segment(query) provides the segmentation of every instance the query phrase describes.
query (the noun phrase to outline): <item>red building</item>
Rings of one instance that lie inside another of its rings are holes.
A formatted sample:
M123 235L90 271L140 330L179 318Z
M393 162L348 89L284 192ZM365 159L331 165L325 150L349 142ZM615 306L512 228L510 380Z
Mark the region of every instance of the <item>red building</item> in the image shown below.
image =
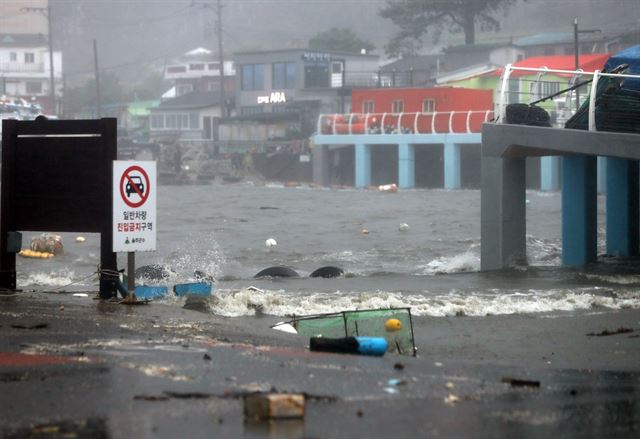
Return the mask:
M420 112L429 113L436 112L465 111L476 110L480 111L493 110L493 98L491 90L470 89L446 87L438 88L390 88L360 89L352 91L352 112L357 113L415 113Z
M337 133L357 133L394 132L427 134L431 133L450 133L479 132L484 121L493 118L493 94L491 90L440 87L438 88L392 88L358 89L352 91L352 115L340 115L328 118L323 128L324 133L333 130Z

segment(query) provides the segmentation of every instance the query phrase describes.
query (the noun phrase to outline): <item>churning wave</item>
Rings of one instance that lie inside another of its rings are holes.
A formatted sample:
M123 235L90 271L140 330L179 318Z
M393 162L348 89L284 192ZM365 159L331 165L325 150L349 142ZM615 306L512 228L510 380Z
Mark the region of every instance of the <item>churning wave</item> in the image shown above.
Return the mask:
M607 289L595 287L591 288L564 290L560 289L547 291L532 290L524 291L504 291L494 290L489 292L475 293L452 291L446 294L405 294L397 292L350 292L338 291L331 293L315 293L303 295L281 290L263 290L251 288L237 290L217 291L211 306L211 313L231 317L253 315L257 312L277 316L306 315L350 310L401 307L410 307L412 314L419 316L453 316L457 315L478 316L494 315L562 312L602 308L611 309L640 308L640 292L630 290L613 293Z

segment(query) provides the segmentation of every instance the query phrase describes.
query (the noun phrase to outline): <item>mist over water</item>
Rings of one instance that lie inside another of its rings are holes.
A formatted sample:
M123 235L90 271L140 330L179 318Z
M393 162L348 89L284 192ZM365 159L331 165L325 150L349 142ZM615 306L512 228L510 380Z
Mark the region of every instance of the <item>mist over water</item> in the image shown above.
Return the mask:
M339 190L305 187L291 188L280 185L257 186L250 183L202 186L160 186L158 197L158 251L136 254L136 265L164 264L174 271L169 279L158 283L172 288L175 283L194 281L194 270L205 271L216 278L216 289L210 312L227 316L253 315L257 312L277 316L310 314L350 309L410 306L415 315L429 316L567 312L640 307L640 275L599 272L581 272L559 268L561 255L560 194L533 192L527 193L527 251L530 266L499 274L480 272L480 190L402 190L395 194L353 189ZM17 259L19 288L42 290L97 290L96 268L99 262L99 235L87 235L86 243L76 243L74 234L64 234L65 253L50 260ZM256 272L273 265L289 265L301 275L295 279L253 279ZM327 264L342 267L346 275L335 279L309 278L311 271ZM603 202L600 198L599 232L603 234ZM185 301L174 297L164 300L168 304L182 305ZM119 267L126 267L126 255L118 254ZM276 239L277 246L266 247L265 240ZM26 246L34 233L26 232L23 239ZM599 253L605 252L601 235ZM155 282L138 278L138 284ZM410 227L401 231L402 222Z

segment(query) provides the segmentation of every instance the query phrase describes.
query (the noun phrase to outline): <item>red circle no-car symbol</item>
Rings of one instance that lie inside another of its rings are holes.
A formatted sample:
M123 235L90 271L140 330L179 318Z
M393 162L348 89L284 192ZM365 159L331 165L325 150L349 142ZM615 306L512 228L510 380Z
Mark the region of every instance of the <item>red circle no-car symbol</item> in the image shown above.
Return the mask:
M150 180L145 170L141 166L134 165L126 169L123 173L120 182L120 193L122 198L126 205L133 208L137 208L143 205L148 198L150 191Z

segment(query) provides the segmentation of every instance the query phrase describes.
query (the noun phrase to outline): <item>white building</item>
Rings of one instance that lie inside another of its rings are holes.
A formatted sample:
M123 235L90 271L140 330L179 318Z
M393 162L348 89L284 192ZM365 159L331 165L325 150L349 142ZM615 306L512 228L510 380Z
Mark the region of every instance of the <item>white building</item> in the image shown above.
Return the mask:
M57 114L58 110L53 108L50 96L50 75L51 69L47 37L42 34L0 34L0 94L9 97L21 98L30 101L34 98L42 107L46 114ZM54 51L53 56L55 93L58 104L62 93L62 52Z

